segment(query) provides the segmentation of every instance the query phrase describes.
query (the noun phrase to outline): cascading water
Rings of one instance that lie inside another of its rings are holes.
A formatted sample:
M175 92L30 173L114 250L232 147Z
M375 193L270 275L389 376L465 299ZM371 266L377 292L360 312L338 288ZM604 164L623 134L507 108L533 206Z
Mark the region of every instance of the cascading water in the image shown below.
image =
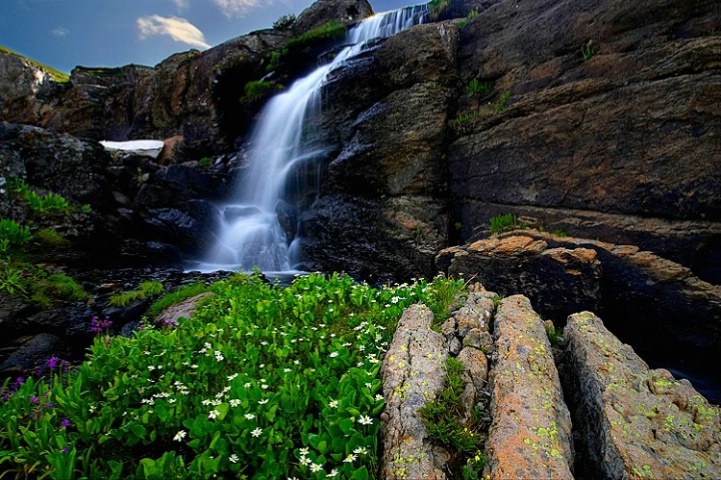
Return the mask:
M283 197L289 172L301 162L310 161L322 153L322 149L305 141L303 137L304 124L319 112L320 106L320 91L329 73L361 51L365 43L374 38L391 36L424 21L427 16L427 6L421 5L376 15L365 20L350 30L346 37L347 46L330 63L322 66L296 82L285 92L276 96L265 106L251 135L249 156L250 166L237 187L233 203L221 206L221 228L214 246L196 268L204 271L227 270L251 270L256 267L265 272L290 271L299 261L297 238L290 244L276 212Z

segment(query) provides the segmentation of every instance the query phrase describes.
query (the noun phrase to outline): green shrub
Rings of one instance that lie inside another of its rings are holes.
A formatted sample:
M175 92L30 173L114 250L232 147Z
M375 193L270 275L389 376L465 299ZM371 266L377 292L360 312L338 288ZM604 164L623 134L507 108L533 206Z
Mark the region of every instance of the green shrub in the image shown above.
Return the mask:
M467 25L467 21L465 20L459 20L457 24L460 29L462 29Z
M280 60L284 53L281 51L274 51L271 55L269 62L265 69L267 73L269 73L277 68L277 67L280 62ZM287 50L284 52L287 53Z
M451 123L451 127L458 133L462 132L466 127L472 125L478 117L478 112L474 111L472 112L463 114L459 114Z
M428 402L419 409L420 417L425 426L429 436L448 450L452 457L459 458L462 463L468 463L463 458L472 458L478 455L478 451L482 445L481 422L477 417L478 413L475 408L471 412L467 412L467 408L463 402L462 395L465 387L462 377L464 370L463 363L452 357L448 357L445 366L444 387L434 400ZM460 419L469 417L468 423L463 423Z
M589 40L587 43L581 46L581 51L584 62L589 60L597 53L595 48L593 45L592 40Z
M526 223L518 221L515 215L509 214L493 216L490 220L491 232L494 234L498 234L518 229L524 229L529 227Z
M470 21L471 20L475 18L479 15L479 12L475 9L474 9L470 11L467 17Z
M259 80L261 81L252 81L247 83L244 87L245 96L240 99L240 101L243 101L252 99L256 99L272 91L282 89L282 86L274 82L265 81Z
M328 41L342 38L346 35L347 28L344 24L337 20L333 20L288 41L284 48L291 50L302 50L310 47L319 45Z
M212 161L213 160L209 157L202 157L198 162L199 165L204 167L210 165Z
M273 24L273 29L278 30L287 30L291 29L294 25L296 21L296 16L293 14L289 14L279 17Z
M493 84L489 82L482 82L475 78L468 83L466 88L467 92L471 94L482 94L486 95L490 94L493 90Z
M26 292L23 279L23 270L11 266L5 265L4 267L0 267L0 291L4 290L13 295L16 291L24 293Z
M501 113L505 110L508 99L511 97L511 93L508 89L501 94L499 99L497 103L495 105L495 109L496 113Z
M425 281L378 290L343 275L301 277L286 289L269 285L258 275L238 275L210 287L217 294L176 328L138 330L132 338L108 336L106 329L97 335L87 361L71 372L55 371L51 379L4 382L0 396L8 395L0 404L0 445L2 469L22 477L28 466L49 478L181 478L301 478L378 478L380 416L385 405L379 372L381 359L403 310L415 302L428 302L436 289Z
M0 219L0 254L4 251L8 251L13 248L24 247L32 240L32 236L28 227L24 226L13 220L9 219Z
M36 212L43 213L54 211L67 211L72 209L70 203L60 194L40 189L27 185L23 180L13 180L13 190L23 196L27 202L30 209Z

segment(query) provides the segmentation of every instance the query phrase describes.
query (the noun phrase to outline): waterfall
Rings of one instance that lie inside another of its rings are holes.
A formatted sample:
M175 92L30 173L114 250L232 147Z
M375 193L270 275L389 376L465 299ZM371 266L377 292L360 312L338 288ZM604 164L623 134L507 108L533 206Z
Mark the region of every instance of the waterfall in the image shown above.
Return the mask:
M303 162L311 162L323 153L323 149L303 138L304 125L320 111L320 91L329 73L360 52L367 41L380 37L388 37L422 22L428 17L426 4L375 15L363 21L347 32L345 48L330 62L297 81L288 89L272 98L264 108L251 134L249 145L249 156L250 165L237 186L232 203L220 206L221 224L215 244L195 268L205 271L226 270L240 270L249 271L256 267L265 272L280 272L292 270L299 261L298 238L290 242L279 220L278 210L283 208L285 191L289 173Z

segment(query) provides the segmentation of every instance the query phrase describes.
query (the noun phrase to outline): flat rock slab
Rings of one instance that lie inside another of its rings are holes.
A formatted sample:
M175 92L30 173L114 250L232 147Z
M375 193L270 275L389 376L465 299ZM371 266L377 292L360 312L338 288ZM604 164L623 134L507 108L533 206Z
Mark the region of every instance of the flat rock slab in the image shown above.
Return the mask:
M389 416L383 426L382 436L384 443L381 479L422 479L439 480L447 478L444 472L445 461L444 452L439 448L433 446L418 412L428 401L433 400L442 389L447 352L443 335L430 329L433 318L433 314L428 307L419 304L409 307L403 314L382 365L381 374L386 403L385 413Z
M503 300L496 314L494 333L496 362L491 374L491 413L493 418L486 446L487 456L487 472L493 479L573 479L574 452L572 444L570 415L563 398L560 381L543 321L532 309L530 301L525 296L515 295Z
M123 154L128 153L140 156L146 156L154 159L159 156L165 145L164 141L160 140L134 140L121 142L111 141L102 141L98 142L109 152Z
M605 328L602 321L590 311L569 316L564 332L569 391L574 392L574 422L580 434L579 452L588 460L584 468L596 478L613 479L644 478L666 479L721 478L721 432L718 407L711 405L685 380L678 381L665 369L650 370L644 361L627 345L622 343Z

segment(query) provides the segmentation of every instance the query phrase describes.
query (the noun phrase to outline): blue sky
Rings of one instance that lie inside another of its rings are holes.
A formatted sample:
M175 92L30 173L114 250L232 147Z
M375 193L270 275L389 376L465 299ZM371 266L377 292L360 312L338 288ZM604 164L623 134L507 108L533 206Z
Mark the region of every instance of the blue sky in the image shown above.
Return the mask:
M132 63L153 66L174 53L196 48L201 50L255 30L271 27L273 22L283 15L299 13L312 4L314 0L0 0L0 44L49 66L68 73L77 65L92 67L114 67ZM376 13L422 2L410 0L369 0Z

